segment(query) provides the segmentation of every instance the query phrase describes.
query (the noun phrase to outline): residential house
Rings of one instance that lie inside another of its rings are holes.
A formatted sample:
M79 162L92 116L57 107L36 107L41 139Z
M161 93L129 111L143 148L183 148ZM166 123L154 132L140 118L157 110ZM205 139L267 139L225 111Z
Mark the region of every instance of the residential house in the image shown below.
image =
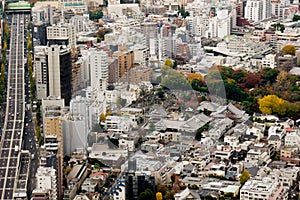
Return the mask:
M198 193L194 190L192 190L187 187L186 189L179 193L176 193L174 196L175 200L201 200L201 199Z

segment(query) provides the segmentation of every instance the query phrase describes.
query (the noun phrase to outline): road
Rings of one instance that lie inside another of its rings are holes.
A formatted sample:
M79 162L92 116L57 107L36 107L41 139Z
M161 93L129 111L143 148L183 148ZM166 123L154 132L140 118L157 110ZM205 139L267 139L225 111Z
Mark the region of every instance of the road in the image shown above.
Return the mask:
M26 171L29 166L27 165L20 168L20 153L22 142L24 126L25 108L26 103L25 100L25 86L24 82L25 72L25 65L26 59L24 56L24 50L26 42L26 31L27 27L25 21L30 20L30 15L22 13L7 14L7 19L10 29L10 45L8 63L8 70L7 93L6 108L5 119L0 147L0 199L13 199L15 191L19 178L18 174L20 169Z

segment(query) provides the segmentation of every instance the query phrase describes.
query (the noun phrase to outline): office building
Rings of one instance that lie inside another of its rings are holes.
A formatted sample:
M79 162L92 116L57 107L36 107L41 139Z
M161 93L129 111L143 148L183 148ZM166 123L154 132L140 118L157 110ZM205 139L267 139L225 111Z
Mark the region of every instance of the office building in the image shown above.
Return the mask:
M59 96L64 99L67 106L69 105L71 99L72 91L72 70L71 55L70 48L63 46L55 45L51 45L48 49L48 89L47 96Z

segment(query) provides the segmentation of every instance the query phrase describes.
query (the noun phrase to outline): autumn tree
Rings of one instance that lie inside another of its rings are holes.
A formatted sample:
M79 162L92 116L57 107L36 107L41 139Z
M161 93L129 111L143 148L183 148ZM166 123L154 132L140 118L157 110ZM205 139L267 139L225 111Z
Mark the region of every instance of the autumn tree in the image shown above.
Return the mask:
M295 55L296 49L294 45L287 45L283 47L282 50L284 55L288 54L291 55Z
M173 63L173 61L169 58L167 59L166 60L164 64L165 66L172 67Z
M161 192L157 192L156 195L156 200L163 200L163 197Z
M281 83L285 82L286 81L289 74L288 73L288 72L282 70L282 72L281 70L276 79L276 82Z
M197 73L190 73L187 75L187 79L190 84L191 84L193 80L196 80L200 82L204 82L204 79L202 75Z
M288 105L289 102L286 101L282 99L275 95L268 95L258 100L259 106L260 111L264 114L271 114L273 113L281 115L285 115L287 111Z
M157 192L159 192L164 196L167 194L168 190L168 189L167 185L158 184L157 188Z
M243 185L244 185L245 182L249 179L251 175L250 174L247 170L244 170L241 175L240 178L240 184Z
M106 117L103 112L102 114L101 112L100 117L100 122L104 122L106 119Z
M258 84L260 83L261 79L261 78L260 74L254 73L248 73L248 74L245 81L245 87L249 88L249 89L253 88Z

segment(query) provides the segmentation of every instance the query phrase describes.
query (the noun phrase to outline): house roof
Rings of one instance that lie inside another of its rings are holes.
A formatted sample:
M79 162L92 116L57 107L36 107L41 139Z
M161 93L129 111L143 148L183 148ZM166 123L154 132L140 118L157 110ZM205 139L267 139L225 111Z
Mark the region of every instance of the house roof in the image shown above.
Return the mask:
M181 200L190 199L197 199L201 200L200 196L196 191L192 190L191 190L187 187L186 189L179 193L175 194L175 199Z
M268 139L268 140L275 141L279 141L280 139L279 135L271 135Z

